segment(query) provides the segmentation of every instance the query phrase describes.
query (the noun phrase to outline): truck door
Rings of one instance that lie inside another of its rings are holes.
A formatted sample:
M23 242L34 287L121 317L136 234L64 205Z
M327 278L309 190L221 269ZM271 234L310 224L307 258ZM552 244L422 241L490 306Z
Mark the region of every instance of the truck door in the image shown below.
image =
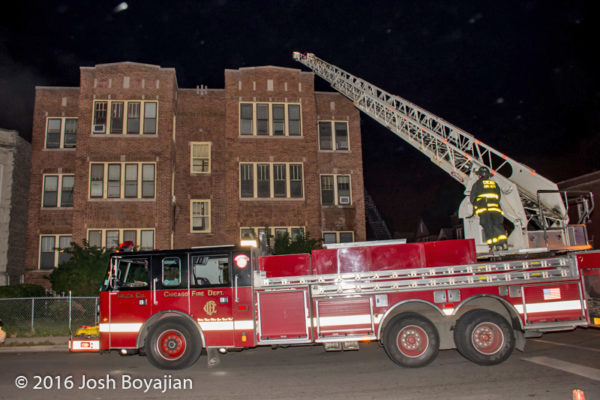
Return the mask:
M190 307L188 281L188 263L187 254L183 252L176 254L153 256L153 279L152 283L154 291L152 310L153 314L165 310L174 310L189 314Z
M234 299L232 284L231 268L232 256L229 250L201 250L189 253L189 281L190 291L189 295L190 309L190 314L199 324L203 332L207 347L233 347L233 330L234 322L232 312L232 306Z
M109 284L109 309L108 314L109 322L107 331L102 334L109 334L109 348L135 348L138 333L142 325L151 315L151 299L152 295L150 279L151 275L150 266L150 257L118 256L111 260L111 276Z

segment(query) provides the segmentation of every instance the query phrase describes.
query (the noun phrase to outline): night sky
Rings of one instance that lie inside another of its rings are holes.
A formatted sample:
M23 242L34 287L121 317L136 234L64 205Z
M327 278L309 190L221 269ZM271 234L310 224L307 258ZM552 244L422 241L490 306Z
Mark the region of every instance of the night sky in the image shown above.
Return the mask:
M224 69L264 65L305 68L292 60L291 51L311 52L349 72L417 104L469 132L482 141L537 170L554 182L600 169L600 56L600 17L598 1L530 1L434 0L376 1L168 1L146 0L88 2L82 1L16 1L0 15L0 128L18 130L25 139L30 139L35 85L79 86L79 67L118 61L133 61L175 68L180 88L204 84L213 89L224 87ZM449 223L448 217L457 209L463 188L407 144L363 115L362 124L365 183L393 232L413 232L420 217L424 218L432 232ZM317 90L332 90L322 79L316 78Z

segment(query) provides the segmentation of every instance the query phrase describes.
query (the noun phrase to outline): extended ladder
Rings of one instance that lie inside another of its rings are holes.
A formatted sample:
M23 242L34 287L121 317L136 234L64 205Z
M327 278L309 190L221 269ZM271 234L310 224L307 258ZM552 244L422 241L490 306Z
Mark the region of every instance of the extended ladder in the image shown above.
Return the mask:
M331 84L332 87L354 102L355 106L423 153L441 168L462 184L469 188L474 179L472 172L483 165L493 171L506 199L503 208L508 219L515 224L515 234L525 231L531 222L539 229L563 227L568 220L566 209L555 183L539 175L535 171L476 139L471 135L437 116L398 96L389 93L335 66L324 61L311 53L302 54L294 51L293 58L311 69L316 74ZM513 240L513 248L529 248L525 232L520 238ZM544 194L539 196L541 190Z

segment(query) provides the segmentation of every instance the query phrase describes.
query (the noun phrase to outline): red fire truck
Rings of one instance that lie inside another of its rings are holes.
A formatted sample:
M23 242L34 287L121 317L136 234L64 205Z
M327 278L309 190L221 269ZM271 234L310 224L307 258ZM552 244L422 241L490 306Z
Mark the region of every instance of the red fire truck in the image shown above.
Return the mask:
M167 369L179 369L193 365L205 348L209 355L258 346L322 344L326 350L356 350L362 341L380 341L393 362L406 367L421 367L434 360L439 350L455 348L469 360L484 365L500 363L516 348L523 350L526 338L539 336L545 332L566 330L600 324L598 309L600 293L600 251L498 261L477 261L473 239L418 243L372 242L335 245L306 254L258 257L257 251L229 246L175 250L113 253L100 295L100 340L72 340L72 350L120 350L123 354L143 352L154 366Z

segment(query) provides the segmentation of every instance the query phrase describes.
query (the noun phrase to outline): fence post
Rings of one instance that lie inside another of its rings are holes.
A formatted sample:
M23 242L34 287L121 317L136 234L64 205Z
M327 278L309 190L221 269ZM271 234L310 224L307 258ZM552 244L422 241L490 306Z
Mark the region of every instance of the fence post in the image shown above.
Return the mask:
M72 294L71 290L69 290L68 309L69 316L68 317L68 322L69 334L70 338L72 336L71 332L72 332Z
M33 335L34 331L34 310L35 298L31 298L31 332Z

